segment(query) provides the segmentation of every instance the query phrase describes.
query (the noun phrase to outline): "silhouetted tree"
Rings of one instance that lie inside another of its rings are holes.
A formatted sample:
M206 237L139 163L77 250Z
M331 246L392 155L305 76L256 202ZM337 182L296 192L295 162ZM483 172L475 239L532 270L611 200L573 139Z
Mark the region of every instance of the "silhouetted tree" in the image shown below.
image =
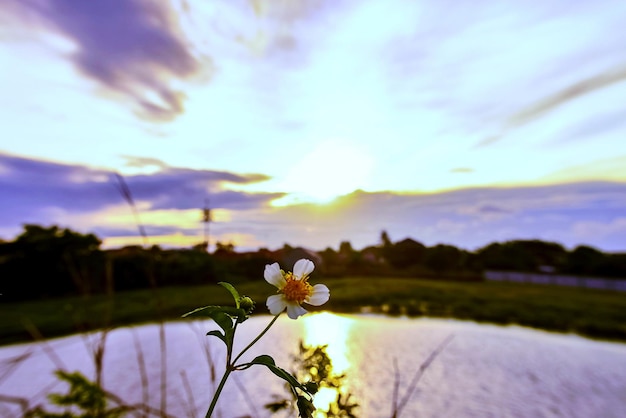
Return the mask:
M594 248L582 245L575 248L574 250L567 254L563 271L567 273L589 275L598 274L606 260L606 255Z
M340 243L339 249L339 253L343 255L350 255L355 252L354 251L353 247L349 241L344 241Z
M214 253L217 255L222 254L230 254L235 252L235 248L234 244L230 242L228 243L223 243L218 241L216 244L216 249Z
M83 234L66 229L62 229L57 226L45 227L30 224L24 226L24 231L12 242L0 244L0 254L3 254L0 266L0 291L7 299L19 299L63 295L73 293L89 293L102 287L102 255L99 250L100 241L94 234Z
M394 244L382 253L391 266L398 269L405 269L412 266L418 265L423 263L426 250L426 247L421 243L409 238L407 238Z
M426 267L438 274L459 271L464 267L465 253L456 247L442 244L439 244L433 247L427 248L424 259L424 263Z
M481 259L484 268L489 269L511 270L522 271L538 271L541 266L551 266L558 269L566 262L567 252L559 243L545 242L538 240L516 240L503 243L493 243L479 250L478 253Z
M599 275L610 277L626 277L626 253L617 253L615 254L608 254L602 269L599 273Z

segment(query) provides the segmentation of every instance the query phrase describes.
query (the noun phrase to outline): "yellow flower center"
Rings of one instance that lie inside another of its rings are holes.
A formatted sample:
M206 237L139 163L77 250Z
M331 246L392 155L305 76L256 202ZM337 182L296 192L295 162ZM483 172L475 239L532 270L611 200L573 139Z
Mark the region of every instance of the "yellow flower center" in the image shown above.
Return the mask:
M298 280L294 278L292 273L286 273L285 276L286 284L281 291L285 296L287 300L300 304L308 297L312 294L312 286L307 282L308 278L306 277L302 278L302 280Z

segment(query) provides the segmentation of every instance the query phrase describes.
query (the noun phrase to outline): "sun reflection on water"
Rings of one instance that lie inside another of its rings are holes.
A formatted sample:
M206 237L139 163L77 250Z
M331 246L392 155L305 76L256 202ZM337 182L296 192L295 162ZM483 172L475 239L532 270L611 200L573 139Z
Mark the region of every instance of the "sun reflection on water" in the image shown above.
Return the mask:
M332 363L333 374L340 375L346 372L352 365L349 360L347 343L350 329L354 322L352 319L329 313L323 312L324 313L312 314L304 317L304 344L309 347L320 346L327 346L325 351ZM340 388L322 387L315 396L314 405L318 410L316 417L326 417L321 411L327 411L331 403L335 401L339 393L344 391Z
M317 410L315 417L318 418L324 418L327 416L321 411L327 411L332 402L336 401L338 390L334 388L323 387L315 394L313 404Z
M352 319L325 312L313 314L304 317L304 344L308 346L318 346L327 345L326 351L332 362L334 372L338 374L344 373L351 365L349 360L347 343L349 331L354 322Z

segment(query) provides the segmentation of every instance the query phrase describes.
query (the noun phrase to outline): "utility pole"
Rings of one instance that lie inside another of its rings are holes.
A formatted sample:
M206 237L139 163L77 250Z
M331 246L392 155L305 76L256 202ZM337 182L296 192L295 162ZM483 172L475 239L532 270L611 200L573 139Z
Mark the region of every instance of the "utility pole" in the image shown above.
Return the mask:
M206 248L207 253L210 253L209 232L209 225L211 221L211 215L208 198L205 198L203 211L202 215L203 215L202 221L204 224L204 241Z

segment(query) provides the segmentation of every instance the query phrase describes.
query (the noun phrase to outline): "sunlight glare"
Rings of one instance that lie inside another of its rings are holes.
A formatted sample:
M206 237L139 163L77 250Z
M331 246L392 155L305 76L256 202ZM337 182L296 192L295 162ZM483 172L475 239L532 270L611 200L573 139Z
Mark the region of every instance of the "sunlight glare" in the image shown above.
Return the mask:
M315 417L318 418L326 418L326 414L320 411L328 411L330 404L334 402L337 397L338 390L335 388L325 387L321 387L314 397L313 403L317 410Z
M327 345L326 351L332 362L333 371L338 374L344 373L350 366L348 355L347 338L354 320L334 314L324 312L308 315L303 319L304 323L304 344L308 346L316 346Z
M200 209L187 209L183 210L175 209L165 209L151 210L143 205L144 207L139 206L141 221L144 223L157 226L172 226L189 229L200 228L201 217L201 213ZM135 222L133 214L126 205L119 205L97 214L103 218L106 224L112 226L131 225ZM223 223L231 221L232 217L232 211L225 209L214 209L210 211L212 222Z
M201 238L198 236L185 235L181 233L173 233L175 234L150 236L148 238L148 245L157 245L165 247L190 247L201 242ZM105 237L103 240L102 247L106 249L115 248L119 248L129 246L143 246L144 242L141 236L137 235L125 236Z
M282 190L288 191L305 200L317 203L327 203L339 196L350 193L366 184L367 177L372 167L372 158L357 147L346 142L334 141L327 141L321 143L299 161L295 163L280 186Z
M333 373L339 375L345 372L350 366L350 362L348 358L348 350L347 341L349 332L353 322L351 319L334 314L323 312L305 316L303 319L304 323L304 344L311 347L320 346L327 346L325 351L332 363ZM330 404L336 399L337 393L337 388L322 387L314 398L314 405L319 411L324 410L328 410ZM325 417L323 413L317 412L316 417Z

